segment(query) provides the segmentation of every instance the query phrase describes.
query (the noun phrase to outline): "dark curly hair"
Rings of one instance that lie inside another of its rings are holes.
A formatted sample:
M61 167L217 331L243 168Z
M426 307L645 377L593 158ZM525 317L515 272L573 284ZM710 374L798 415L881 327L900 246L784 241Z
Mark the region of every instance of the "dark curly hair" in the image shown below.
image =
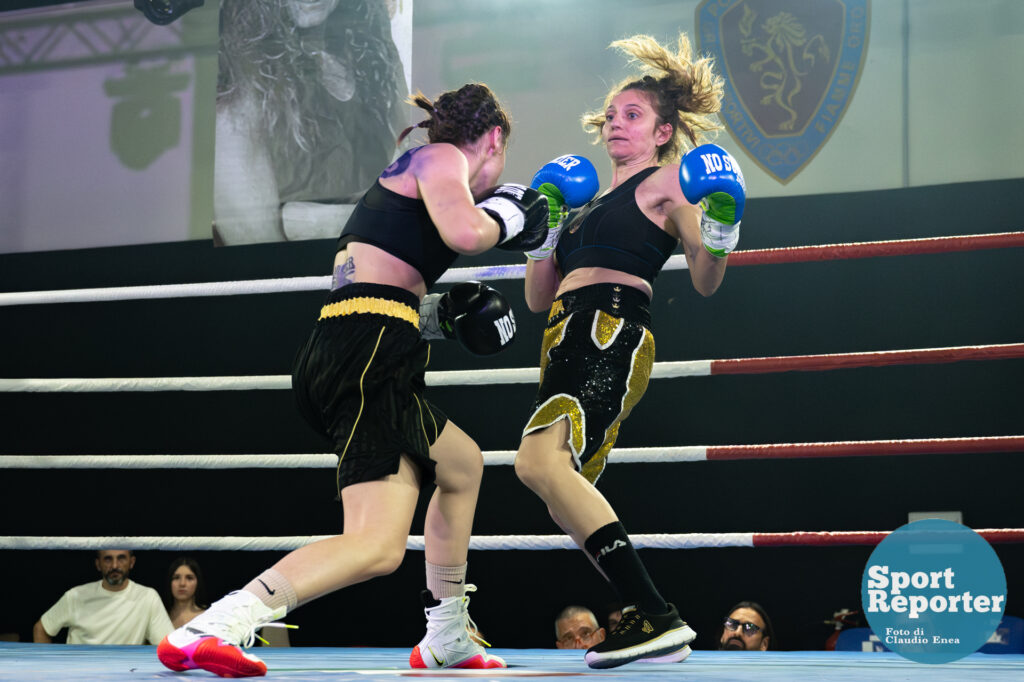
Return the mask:
M398 140L399 144L414 128L426 128L430 143L446 142L459 146L473 142L495 126L501 127L506 145L511 129L510 118L501 106L493 92L485 84L471 82L454 91L445 92L432 102L420 92L409 98L408 102L428 112L429 118L404 130Z

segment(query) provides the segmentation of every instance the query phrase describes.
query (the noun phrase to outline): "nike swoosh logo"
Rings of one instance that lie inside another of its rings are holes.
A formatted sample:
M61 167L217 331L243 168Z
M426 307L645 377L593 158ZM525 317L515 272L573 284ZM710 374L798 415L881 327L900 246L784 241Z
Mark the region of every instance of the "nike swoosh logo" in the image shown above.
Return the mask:
M431 647L427 647L428 650L436 663L440 667L444 667L444 660L438 658Z
M442 579L442 581L451 584L460 585L458 584L463 584L463 580L456 581L452 581L444 579Z
M272 590L267 586L265 582L260 579L256 580L261 583L261 584L267 591L270 595L274 595L276 592L276 590Z

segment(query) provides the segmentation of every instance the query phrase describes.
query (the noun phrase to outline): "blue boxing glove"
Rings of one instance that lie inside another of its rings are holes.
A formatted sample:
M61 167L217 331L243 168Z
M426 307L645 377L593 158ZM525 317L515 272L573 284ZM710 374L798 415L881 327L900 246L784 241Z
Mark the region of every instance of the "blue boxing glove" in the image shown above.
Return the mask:
M693 149L682 158L679 170L679 182L685 197L691 203L700 205L703 210L700 227L702 241L706 249L715 257L725 257L736 247L739 237L739 227L745 204L746 186L742 173L736 160L722 148L714 144L704 144Z
M530 185L547 198L549 210L548 233L544 243L537 248L526 252L527 257L533 260L542 260L551 256L557 244L562 221L567 214L569 208L576 208L585 204L595 196L600 186L596 170L591 162L585 157L574 155L563 155L545 164L535 175Z
M543 166L535 175L530 186L538 190L542 184L548 183L554 185L560 194L564 203L571 208L577 208L585 204L595 196L599 188L599 181L596 170L593 165L587 158L576 155L564 155L554 159Z
M420 304L420 327L423 338L428 340L443 339L457 339L462 346L472 354L482 356L491 355L505 349L515 337L516 325L512 310L506 299L498 290L479 282L457 283L445 294L428 294Z

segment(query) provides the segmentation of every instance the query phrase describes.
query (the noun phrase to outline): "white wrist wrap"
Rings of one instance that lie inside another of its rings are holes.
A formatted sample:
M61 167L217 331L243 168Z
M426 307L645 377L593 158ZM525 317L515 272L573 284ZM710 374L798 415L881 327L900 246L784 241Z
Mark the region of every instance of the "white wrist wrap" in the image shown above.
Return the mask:
M521 208L511 200L498 196L487 198L475 206L493 213L497 215L503 229L504 236L499 243L505 243L520 233L524 226L525 216Z
M419 308L420 316L420 320L419 325L422 337L427 340L434 340L446 338L441 330L438 315L438 306L443 294L433 293L435 294L427 294L422 301Z
M530 260L543 260L552 256L557 245L561 230L561 222L557 227L550 229L544 243L535 250L529 251L525 254Z
M737 245L739 238L739 222L733 225L727 225L708 217L706 213L702 213L700 227L701 237L706 249L715 256L723 257L733 251Z

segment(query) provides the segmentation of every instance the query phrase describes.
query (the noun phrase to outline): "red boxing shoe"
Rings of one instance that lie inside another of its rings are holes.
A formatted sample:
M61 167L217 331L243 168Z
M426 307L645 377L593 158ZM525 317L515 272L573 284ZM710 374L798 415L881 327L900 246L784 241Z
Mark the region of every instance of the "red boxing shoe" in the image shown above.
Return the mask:
M257 657L243 651L242 647L250 647L254 642L257 630L284 616L286 612L284 606L274 611L265 605L253 594L243 591L231 593L212 605L209 609L163 639L157 647L157 656L166 667L177 672L201 668L222 677L236 678L241 677L263 676L268 671L265 663Z

